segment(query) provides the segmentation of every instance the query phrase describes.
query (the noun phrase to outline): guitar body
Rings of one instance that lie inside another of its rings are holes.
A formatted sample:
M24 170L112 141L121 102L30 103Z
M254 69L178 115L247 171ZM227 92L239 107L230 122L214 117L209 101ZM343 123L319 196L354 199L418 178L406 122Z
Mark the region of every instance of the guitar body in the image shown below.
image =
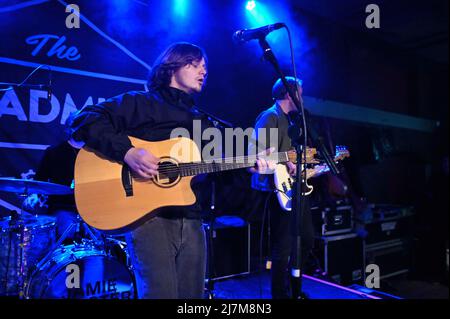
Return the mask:
M166 206L185 206L195 204L196 198L191 188L192 176L170 178L162 176L153 180L141 180L134 178L130 178L132 186L132 195L126 193L123 180L125 174L130 176L124 168L123 164L107 160L95 152L82 148L78 154L75 165L75 198L78 211L83 220L89 225L101 230L112 231L124 231L126 227L135 224L143 218L150 216L152 212L158 208ZM191 140L183 137L157 142L150 142L130 137L133 147L146 149L156 156L161 158L159 166L173 167L182 162L187 163L201 160L200 153L196 144Z
M285 164L277 164L275 169L274 176L274 181L276 190L278 190L277 195L279 203L282 209L286 211L292 211L293 184L295 179L289 175L287 167ZM306 168L306 180L305 185L306 187L303 192L304 196L310 195L313 191L313 186L308 184L308 179L318 176L329 171L328 167L325 165L317 165L313 168ZM333 161L337 162L341 160L350 156L349 152L345 146L336 146L336 154ZM313 157L315 150L311 148L310 153L312 154L307 154L307 156ZM303 164L302 166L302 172L303 170Z
M293 186L295 178L291 176L288 172L287 166L284 164L277 164L275 168L274 174L274 178L275 188L278 190L277 195L279 203L282 209L286 211L291 211L292 209ZM306 187L307 189L304 195L308 195L312 193L313 187L306 182Z

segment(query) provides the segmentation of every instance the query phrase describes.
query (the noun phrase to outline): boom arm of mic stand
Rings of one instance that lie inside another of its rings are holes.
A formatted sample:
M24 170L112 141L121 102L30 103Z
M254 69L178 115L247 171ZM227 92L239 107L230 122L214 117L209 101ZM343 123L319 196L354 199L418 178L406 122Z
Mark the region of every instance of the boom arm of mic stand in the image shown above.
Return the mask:
M265 38L260 38L259 43L263 51L264 58L272 64L279 75L281 80L287 91L290 97L291 97L295 104L298 110L302 109L299 101L296 95L288 84L287 80L286 79L272 50L270 46Z

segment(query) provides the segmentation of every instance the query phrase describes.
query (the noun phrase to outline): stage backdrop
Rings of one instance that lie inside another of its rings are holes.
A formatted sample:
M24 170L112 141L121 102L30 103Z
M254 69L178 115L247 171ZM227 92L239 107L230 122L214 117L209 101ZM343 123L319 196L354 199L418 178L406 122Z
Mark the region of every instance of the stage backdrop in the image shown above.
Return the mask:
M296 1L260 1L253 11L247 10L242 0L219 1L73 0L80 8L80 28L67 28L67 3L62 0L2 0L0 4L0 83L20 83L36 68L43 65L20 86L0 85L0 177L31 178L47 146L65 140L63 125L71 111L130 90L143 90L151 64L161 51L174 41L190 41L205 48L209 58L209 74L204 92L196 100L200 107L240 127L252 126L257 115L272 104L271 87L277 77L271 66L260 59L261 51L256 41L235 45L230 37L236 30L256 27L281 21L289 25L293 36L297 69L304 82L305 105L311 112L328 120L334 143L348 145L352 155L346 162L352 166L347 170L354 175L355 186L360 183L359 192L371 201L409 204L421 197L407 188L413 185L417 192L423 192L422 179L406 180L397 172L405 172L405 163L416 161L424 177L431 158L438 158L434 148L430 146L433 141L449 141L443 134L436 138L431 134L437 120L444 121L440 114L448 114L448 69L381 42L374 35L385 30L352 30L295 8ZM278 58L285 74L292 74L286 30L278 30L267 37ZM0 214L20 206L20 199L13 194L0 192ZM238 185L246 190L238 192L243 202L253 202L246 198L250 183L246 180ZM403 183L391 192L388 176ZM360 9L361 26L366 18L366 12Z
M43 64L26 82L23 87L2 85L0 95L0 177L32 178L45 149L49 146L65 139L64 124L69 114L85 105L100 102L107 98L129 90L143 90L150 66L106 34L89 19L82 20L81 28L67 28L65 6L55 0L35 5L10 7L8 11L0 12L0 36L1 40L0 55L0 82L20 83L36 68ZM15 195L2 193L0 204L4 209L18 207L21 201ZM36 87L27 86L35 83ZM45 85L40 88L37 84Z

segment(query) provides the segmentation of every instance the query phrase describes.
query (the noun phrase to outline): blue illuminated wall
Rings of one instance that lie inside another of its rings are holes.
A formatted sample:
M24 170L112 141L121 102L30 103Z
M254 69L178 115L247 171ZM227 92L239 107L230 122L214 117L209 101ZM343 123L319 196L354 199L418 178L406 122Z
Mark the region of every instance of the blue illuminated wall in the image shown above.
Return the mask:
M241 45L233 44L232 35L236 30L256 27L277 22L286 22L292 33L298 74L304 81L304 95L438 120L448 113L447 80L441 67L395 49L357 30L349 30L334 23L307 13L295 5L296 1L256 1L248 8L248 1L225 1L175 0L160 1L138 0L91 1L87 0L69 1L79 5L82 17L81 29L69 29L65 27L66 14L64 1L14 1L9 0L0 2L0 82L21 82L38 64L52 65L53 100L45 101L46 91L23 88L0 92L0 161L0 176L18 177L35 168L46 146L64 138L62 124L70 111L129 90L143 90L147 75L154 60L161 51L174 41L189 41L204 47L209 57L209 74L204 93L196 98L199 106L239 126L250 127L259 113L272 104L271 87L277 77L270 65L261 60L261 50L255 40ZM430 136L415 132L374 130L370 127L353 126L346 122L325 119L337 144L347 144L353 151L354 173L363 165L376 163L371 142L386 137L402 151L419 155L409 156L427 162L433 155L427 151ZM292 73L286 30L276 30L267 37L286 75ZM30 79L29 83L48 83L48 72L43 68ZM417 100L417 87L420 81L429 81ZM46 39L47 43L38 50L38 44ZM70 49L74 55L63 56ZM58 47L51 50L57 42Z

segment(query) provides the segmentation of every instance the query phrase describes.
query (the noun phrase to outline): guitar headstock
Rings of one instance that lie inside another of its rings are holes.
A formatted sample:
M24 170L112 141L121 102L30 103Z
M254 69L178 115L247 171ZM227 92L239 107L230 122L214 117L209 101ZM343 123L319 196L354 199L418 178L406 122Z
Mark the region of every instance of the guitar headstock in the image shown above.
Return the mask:
M350 153L347 148L346 146L341 145L337 145L335 148L335 161L339 161L344 159L345 158L350 157Z
M306 149L306 162L309 163L315 163L316 161L314 158L314 157L317 153L317 152L316 148L312 148L308 147ZM290 162L295 163L297 162L297 154L295 150L290 150L286 153L288 154L288 158Z

